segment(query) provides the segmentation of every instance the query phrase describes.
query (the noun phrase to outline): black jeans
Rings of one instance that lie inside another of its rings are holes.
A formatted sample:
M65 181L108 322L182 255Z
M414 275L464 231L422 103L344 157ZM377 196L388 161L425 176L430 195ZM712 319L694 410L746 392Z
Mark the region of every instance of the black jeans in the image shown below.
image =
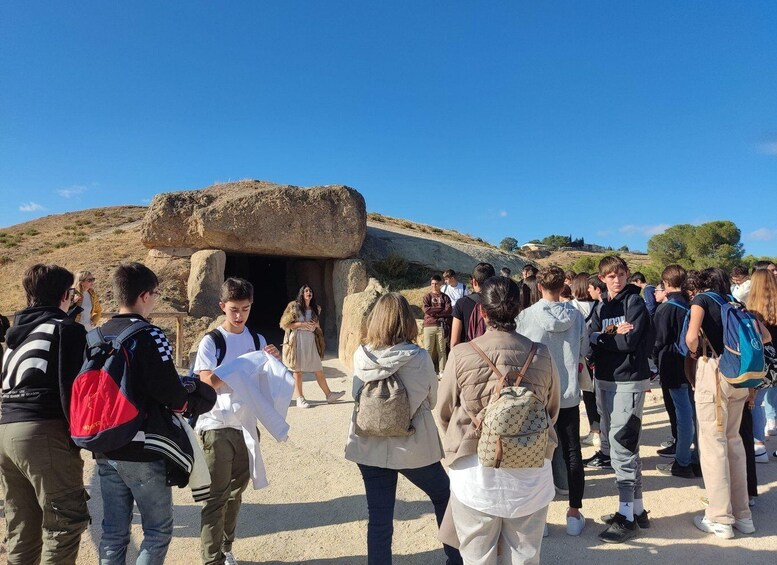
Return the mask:
M402 474L429 497L433 503L438 527L439 527L445 514L450 495L449 478L441 464L438 462L428 466L414 469L389 469L358 464L364 482L368 507L368 531L367 535L368 555L368 565L389 565L393 562L391 548L393 532L393 520L398 474ZM463 562L458 550L448 545L443 545L448 565L461 565Z
M744 406L743 416L740 426L740 436L743 440L746 456L746 466L748 494L751 498L758 496L758 491L757 487L758 483L756 468L754 442L752 412L747 401Z
M561 449L567 471L569 494L569 507L577 509L582 508L582 502L584 491L584 466L582 462L582 457L580 441L580 421L579 406L560 409L556 425L559 442L558 449Z
M677 421L675 405L668 387L662 385L663 402L669 418L672 438L677 442Z
M592 427L595 422L598 427L600 420L600 416L598 412L596 401L596 394L592 391L583 391L583 399L590 427Z

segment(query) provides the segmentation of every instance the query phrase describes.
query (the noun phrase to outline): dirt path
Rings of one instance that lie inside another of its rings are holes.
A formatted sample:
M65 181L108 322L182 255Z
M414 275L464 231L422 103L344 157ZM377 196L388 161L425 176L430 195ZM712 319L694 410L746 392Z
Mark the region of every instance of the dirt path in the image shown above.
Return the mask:
M315 403L309 411L290 408L288 419L292 428L289 442L278 444L265 434L261 445L271 485L261 491L246 491L234 553L240 564L362 564L366 562L366 504L362 482L356 466L342 458L352 402L326 406L320 390L313 381L305 383L306 397ZM724 541L697 531L691 517L704 511L700 499L704 493L700 479L691 481L658 475L654 465L668 460L656 456L656 446L668 436L668 421L659 396L647 396L643 456L646 504L653 526L627 545L607 546L595 538L602 529L598 516L615 510L617 502L612 471L587 471L583 513L587 516L587 526L579 539L565 535L566 501L559 497L552 503L549 514L550 537L543 542L542 563L653 564L741 562L751 564L774 564L777 547L777 460L758 467L761 494L753 511L758 533ZM395 516L394 563L400 565L431 565L444 563L444 556L438 543L431 505L415 487L400 479ZM166 563L192 565L199 563L199 508L186 490L175 489L175 532ZM91 486L93 524L83 538L79 564L96 563L96 545L100 536L101 502L93 462L87 462L86 480ZM331 389L350 391L350 378L343 373L336 359L325 362ZM128 563L132 563L141 537L137 514ZM777 437L767 443L771 453L777 448Z

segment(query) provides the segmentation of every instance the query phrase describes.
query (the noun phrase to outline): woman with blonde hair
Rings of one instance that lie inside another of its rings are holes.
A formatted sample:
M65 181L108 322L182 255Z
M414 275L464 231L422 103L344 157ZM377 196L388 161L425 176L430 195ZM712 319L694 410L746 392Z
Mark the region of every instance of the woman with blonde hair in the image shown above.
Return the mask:
M768 331L772 340L777 336L777 277L773 276L768 270L755 270L750 277L751 284L747 301L747 308L756 315ZM764 443L766 434L772 436L777 435L777 388L772 387L758 390L753 409L753 433L755 440L755 457L757 462L768 463L768 455Z
M75 280L76 286L73 301L73 305L82 309L75 317L75 320L80 323L89 331L98 325L101 317L102 307L99 299L94 289L95 276L89 271L81 271L76 273Z
M440 462L443 452L436 425L431 410L436 406L438 379L429 353L415 343L418 331L417 324L406 298L397 293L388 293L378 300L368 318L366 340L354 353L353 397L358 400L365 384L378 382L394 376L405 389L411 417L409 422L397 422L398 426L406 432L402 435L377 436L357 426L358 406L354 411L349 430L345 453L346 459L357 463L365 485L369 519L367 532L368 564L383 565L392 563L391 547L393 532L393 520L398 474L404 476L428 495L434 506L438 528L445 514L450 494L448 478ZM463 563L456 548L444 545L447 562L452 565Z
M331 391L326 381L321 360L324 354L323 333L320 324L321 307L316 302L312 288L305 283L299 290L297 297L287 305L280 322L280 327L286 331L283 344L283 362L293 373L295 380L296 403L298 408L309 408L310 404L306 400L303 393L303 373L314 373L318 384L324 393L327 403L334 403L344 395L345 391Z

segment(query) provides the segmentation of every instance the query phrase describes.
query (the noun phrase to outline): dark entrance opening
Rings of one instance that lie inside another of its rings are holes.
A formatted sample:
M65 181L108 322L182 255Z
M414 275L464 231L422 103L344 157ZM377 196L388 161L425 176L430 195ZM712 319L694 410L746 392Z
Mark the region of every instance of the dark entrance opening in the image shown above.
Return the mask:
M278 327L281 316L289 300L287 293L287 259L279 257L226 253L225 279L231 277L244 278L254 285L254 301L247 324L251 330L262 334L268 342L274 344L280 349L284 332Z

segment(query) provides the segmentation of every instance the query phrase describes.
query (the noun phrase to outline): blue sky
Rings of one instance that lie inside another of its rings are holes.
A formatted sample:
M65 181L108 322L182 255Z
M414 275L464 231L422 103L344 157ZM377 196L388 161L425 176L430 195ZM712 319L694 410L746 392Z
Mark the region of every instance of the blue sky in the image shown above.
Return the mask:
M468 232L497 244L505 235L524 241L559 232L602 244L645 249L648 237L669 225L730 218L740 227L747 253L777 255L777 3L773 2L297 2L11 2L0 6L0 166L0 225L6 226L48 214L107 205L147 203L155 193L204 187L216 182L252 178L299 185L348 184L366 197L368 210Z

